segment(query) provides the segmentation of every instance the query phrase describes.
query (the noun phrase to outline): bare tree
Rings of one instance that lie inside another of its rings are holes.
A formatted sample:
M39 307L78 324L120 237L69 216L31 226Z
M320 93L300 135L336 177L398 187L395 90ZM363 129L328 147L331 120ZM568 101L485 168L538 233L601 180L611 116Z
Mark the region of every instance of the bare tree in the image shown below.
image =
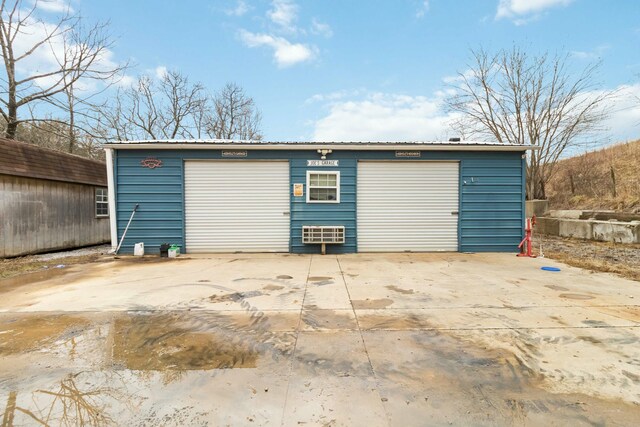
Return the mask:
M106 24L96 24L84 32L80 16L72 13L70 8L53 22L46 22L38 17L38 0L29 1L17 0L10 1L4 0L0 3L0 47L2 51L4 66L0 89L0 114L5 121L4 137L15 138L19 124L25 122L34 122L45 119L35 116L21 116L18 112L27 106L33 113L37 104L47 103L59 106L65 98L72 112L74 106L69 100L76 99L72 88L82 79L108 81L122 70L122 66L105 61L112 42L110 36L106 32ZM33 62L41 61L43 57L56 58L45 66L33 66ZM70 143L73 150L73 139ZM75 129L75 124L69 128Z
M203 86L199 83L191 84L186 76L177 71L166 71L159 80L147 75L141 75L131 87L119 90L110 102L96 109L107 139L129 140L134 139L157 139L192 138L197 130L195 119L205 110L208 98Z
M262 136L260 129L261 119L261 113L257 108L253 99L247 95L241 87L234 83L228 83L214 96L213 103L213 115L210 122L208 132L212 137L220 139L261 140Z
M446 101L449 111L460 113L461 118L453 124L454 129L464 134L487 138L502 143L535 145L538 149L528 154L527 180L527 198L532 199L546 199L545 186L554 173L557 161L562 154L602 128L603 121L607 116L607 102L614 94L597 88L594 80L599 64L590 65L574 76L568 69L567 56L531 56L522 50L514 47L510 50L502 50L493 56L482 50L472 51L473 62L469 70L459 74L453 86L458 93Z

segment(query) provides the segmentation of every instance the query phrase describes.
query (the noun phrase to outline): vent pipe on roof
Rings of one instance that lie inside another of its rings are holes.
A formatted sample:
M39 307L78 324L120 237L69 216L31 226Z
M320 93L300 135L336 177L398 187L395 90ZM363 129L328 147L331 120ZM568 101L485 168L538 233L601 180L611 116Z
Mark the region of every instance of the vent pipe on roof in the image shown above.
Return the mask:
M459 137L451 137L453 138L449 138L449 142L460 142L461 140L461 138Z

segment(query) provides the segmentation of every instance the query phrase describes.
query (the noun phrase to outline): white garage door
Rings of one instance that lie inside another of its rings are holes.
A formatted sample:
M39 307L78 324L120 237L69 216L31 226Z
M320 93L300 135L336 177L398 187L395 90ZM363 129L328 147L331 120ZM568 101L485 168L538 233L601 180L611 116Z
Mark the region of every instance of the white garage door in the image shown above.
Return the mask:
M357 203L358 252L440 251L458 251L458 220L459 166L458 162L397 162L358 162Z
M185 189L186 249L189 253L216 252L289 252L289 162L214 161L185 161Z

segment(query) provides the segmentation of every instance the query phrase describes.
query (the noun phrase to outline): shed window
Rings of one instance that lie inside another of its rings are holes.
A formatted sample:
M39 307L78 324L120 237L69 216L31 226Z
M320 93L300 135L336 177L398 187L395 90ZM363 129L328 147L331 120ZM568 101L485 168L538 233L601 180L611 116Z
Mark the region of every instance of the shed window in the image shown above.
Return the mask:
M95 205L96 217L109 217L108 198L108 192L106 188L95 188Z
M339 203L340 197L340 173L336 171L326 172L307 171L307 202L314 203Z

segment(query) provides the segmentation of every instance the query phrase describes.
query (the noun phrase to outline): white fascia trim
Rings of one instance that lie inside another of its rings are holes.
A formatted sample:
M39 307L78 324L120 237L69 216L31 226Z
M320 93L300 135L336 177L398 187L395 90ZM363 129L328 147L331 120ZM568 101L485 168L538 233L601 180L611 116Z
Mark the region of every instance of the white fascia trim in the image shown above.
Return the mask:
M113 157L114 150L110 148L105 148L106 158L106 162L108 185L108 202L109 212L110 234L112 251L116 249L118 244L117 239L117 223L116 212L115 189Z
M380 144L376 145L346 144L257 144L253 145L245 144L220 144L186 143L118 143L114 144L104 144L107 148L122 150L151 149L158 149L162 150L171 149L197 149L220 150L312 150L322 149L343 150L366 151L391 151L395 150L410 151L517 151L538 150L540 147L528 145L451 145L440 144L428 145L397 145L393 144L385 145Z

